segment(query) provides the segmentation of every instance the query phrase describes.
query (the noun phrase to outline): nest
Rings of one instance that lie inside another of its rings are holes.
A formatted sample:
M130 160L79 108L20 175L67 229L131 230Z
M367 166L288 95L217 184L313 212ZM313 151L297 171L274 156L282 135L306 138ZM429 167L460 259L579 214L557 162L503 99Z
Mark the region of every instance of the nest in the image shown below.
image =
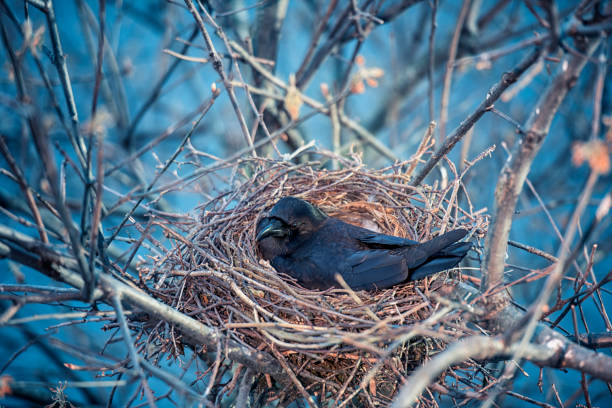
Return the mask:
M448 284L449 273L455 279L461 278L457 270L373 292L332 289L323 292L304 289L285 276L279 276L271 266L260 258L254 244L255 224L281 197L291 195L306 199L321 208L328 214L367 228L420 241L427 240L442 232L461 227L471 230L473 242L481 237L486 227L486 217L463 210L457 204L460 180L451 181L443 190L425 186L417 189L409 187L409 171L414 168L413 162L400 163L377 171L367 169L356 159L341 161L341 170L324 170L320 162L299 164L261 159L245 159L236 164L231 173L231 189L201 205L198 218L188 224L190 234L156 262L155 295L178 309L210 326L218 328L234 340L251 349L264 351L275 357L292 382L283 386L264 376L255 383L268 402L278 399L289 401L310 394L320 400L361 404L371 406L388 403L396 393L403 379L426 358L444 348L449 340L464 336L468 330L461 322L461 313L448 307L441 311L440 294ZM455 379L453 386L441 380L441 387L451 394L460 382ZM421 402L425 405L436 404L430 394Z

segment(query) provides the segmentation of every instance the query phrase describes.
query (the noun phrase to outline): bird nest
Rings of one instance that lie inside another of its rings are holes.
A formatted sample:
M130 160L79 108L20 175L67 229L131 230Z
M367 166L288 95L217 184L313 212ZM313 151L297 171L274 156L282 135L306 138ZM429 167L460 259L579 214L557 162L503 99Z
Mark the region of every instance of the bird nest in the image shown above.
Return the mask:
M258 255L254 237L256 222L282 197L292 195L308 200L329 214L348 222L385 233L421 241L428 240L442 232L461 227L469 229L473 242L481 238L486 228L486 216L461 209L457 203L461 185L459 176L443 188L409 187L410 173L414 168L414 162L399 163L380 170L371 170L364 167L357 158L340 159L340 170L325 170L322 165L331 158L319 152L320 161L299 164L255 158L242 160L231 169L230 189L200 206L197 218L188 222L189 235L182 239L147 271L149 277L155 275L155 295L163 301L209 326L218 328L230 338L249 349L267 352L276 359L287 375L287 383L281 384L269 377L261 376L255 385L267 401L313 398L338 404L358 402L370 406L388 403L414 367L440 350L451 340L463 336L469 331L461 317L462 311L443 301L451 280L466 278L456 269L416 282L408 282L389 289L374 291L353 291L348 288L317 291L303 288L286 276L279 276L271 266ZM476 373L469 364L455 369L434 391L456 397ZM180 339L165 339L165 344L180 352ZM436 404L431 393L420 401L426 406ZM470 257L477 258L477 246Z

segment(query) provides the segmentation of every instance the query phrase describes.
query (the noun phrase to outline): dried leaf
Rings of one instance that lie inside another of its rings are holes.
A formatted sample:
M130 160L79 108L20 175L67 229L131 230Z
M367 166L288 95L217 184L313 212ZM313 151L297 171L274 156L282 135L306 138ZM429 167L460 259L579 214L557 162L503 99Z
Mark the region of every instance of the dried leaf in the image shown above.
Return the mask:
M321 92L323 96L328 97L329 95L329 86L325 83L321 83L320 88Z
M288 112L292 120L295 120L299 118L299 112L303 102L300 92L295 85L295 76L292 74L290 77L290 84L285 97L284 104L285 108Z
M581 166L586 160L593 171L602 174L608 173L610 169L610 153L607 144L601 140L597 139L582 143L577 143L573 146L572 153L572 163L576 166Z
M13 382L13 378L12 377L8 375L3 375L5 376L0 377L0 398L3 398L7 395L12 393L12 390L9 383Z
M366 78L366 81L367 85L373 88L378 87L378 81L372 78Z
M376 382L374 378L371 378L369 384L369 390L373 397L376 397Z
M360 94L365 92L365 85L363 81L360 77L355 77L352 82L350 89L351 93L356 94Z

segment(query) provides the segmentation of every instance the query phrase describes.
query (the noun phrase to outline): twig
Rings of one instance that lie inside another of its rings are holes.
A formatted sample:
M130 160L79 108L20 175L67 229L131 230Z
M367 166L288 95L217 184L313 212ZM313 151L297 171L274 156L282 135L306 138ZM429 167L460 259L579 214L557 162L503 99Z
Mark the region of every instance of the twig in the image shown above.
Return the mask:
M105 38L105 26L106 4L106 0L99 0L99 24L100 28L98 34L98 49L96 61L96 67L94 88L92 100L91 119L93 121L95 117L97 108L98 93L102 77L103 54Z
M44 244L48 244L49 241L42 218L33 196L32 190L26 180L24 175L11 154L5 142L4 136L0 134L0 150L8 163L19 186L31 211L37 227L41 239Z
M312 56L319 42L320 38L328 23L331 16L337 5L338 0L331 0L324 15L321 19L316 29L311 38L311 41L307 51L295 75L297 79L303 78L302 77L307 65L310 63Z
M241 111L232 86L225 72L221 58L217 52L205 26L201 16L193 4L192 0L184 0L187 7L195 19L209 51L210 59L214 68L219 75L223 83L235 112L241 129L246 142L249 147L253 148L253 141L251 138L246 121ZM253 155L256 155L255 151L253 150Z
M146 376L141 366L141 359L134 347L134 345L121 303L120 295L112 292L111 297L114 309L115 309L117 318L123 334L124 341L127 347L133 366L133 368L137 373L140 378L147 399L150 407L156 407L155 398L151 389L148 384Z
M238 394L236 398L236 408L248 408L249 395L253 382L255 378L251 369L247 367L247 369L244 373L239 387Z
M449 47L448 58L446 64L446 68L443 81L443 87L441 99L439 127L439 136L438 140L441 141L445 139L446 135L445 133L448 116L448 104L449 104L452 75L454 69L455 59L459 42L460 36L464 26L465 19L470 8L471 0L464 0L457 21ZM432 58L431 53L429 58Z
M307 393L300 381L295 374L282 355L275 347L271 347L270 349L277 359L286 375L288 375L290 379L307 402L310 407L314 408L318 406L310 394Z
M482 288L493 288L502 282L505 253L507 245L510 226L518 198L530 167L546 136L552 120L556 113L558 108L586 64L587 59L581 56L570 55L561 62L559 70L541 96L523 128L526 134L521 143L517 143L511 158L505 165L501 172L495 194L496 202L494 213L485 244L485 254L483 268L488 272L482 283ZM582 44L582 49L590 55L599 41Z
M172 63L165 73L164 73L153 87L150 94L146 99L132 120L126 133L123 140L123 145L129 147L132 143L132 137L139 123L149 109L158 99L162 89L165 84L179 65L182 59L176 58ZM189 41L185 43L179 54L183 55L187 53L192 41L196 38L198 28L195 25L189 37Z
M430 124L434 119L435 111L434 80L435 58L435 33L437 26L436 18L438 6L438 0L433 0L431 7L430 33L429 37L428 48L429 56L428 77L429 111L429 118Z
M45 14L50 33L53 50L53 63L56 68L62 84L62 88L66 102L71 122L71 130L73 131L68 133L69 138L83 168L85 168L85 161L86 149L85 144L80 134L78 125L79 121L77 109L72 88L71 82L66 63L66 57L63 50L54 11L53 0L48 0L44 3L27 1L31 3L38 8Z
M462 138L474 125L494 103L508 87L518 79L531 65L537 61L540 56L541 50L537 47L515 67L511 71L504 73L500 81L492 86L487 93L485 98L472 114L461 123L444 141L438 149L427 162L411 183L411 185L416 187L422 183L424 179L435 166Z
M156 175L146 188L141 196L134 205L127 213L117 227L112 235L107 239L106 244L107 247L117 236L125 224L132 216L146 196L152 189L155 184L170 166L182 151L185 145L203 118L212 106L220 93L217 89L213 89L212 96L207 102L206 106L204 106L200 115L197 120L193 123L192 128L186 134L177 148L170 158L165 162L163 167Z
M512 240L508 240L508 244L517 248L519 248L548 260L551 262L556 263L558 260L558 258L547 253L534 247L524 244Z
M608 43L604 35L600 47L600 52L598 58L597 73L596 80L594 84L593 113L591 139L593 140L599 136L602 105L602 99L607 68L607 55Z

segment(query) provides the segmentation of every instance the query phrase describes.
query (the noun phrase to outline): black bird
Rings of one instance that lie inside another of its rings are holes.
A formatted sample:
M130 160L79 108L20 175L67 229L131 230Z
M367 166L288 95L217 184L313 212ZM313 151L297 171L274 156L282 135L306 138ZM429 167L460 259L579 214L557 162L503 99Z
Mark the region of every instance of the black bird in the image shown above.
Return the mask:
M466 229L453 230L423 243L399 237L377 233L342 221L328 215L307 201L289 196L278 201L267 215L259 221L256 227L256 239L261 255L279 272L295 278L304 288L323 289L340 286L334 275L339 274L353 290L367 290L387 288L406 281L416 280L456 266L471 247L470 242L456 242L468 234Z

